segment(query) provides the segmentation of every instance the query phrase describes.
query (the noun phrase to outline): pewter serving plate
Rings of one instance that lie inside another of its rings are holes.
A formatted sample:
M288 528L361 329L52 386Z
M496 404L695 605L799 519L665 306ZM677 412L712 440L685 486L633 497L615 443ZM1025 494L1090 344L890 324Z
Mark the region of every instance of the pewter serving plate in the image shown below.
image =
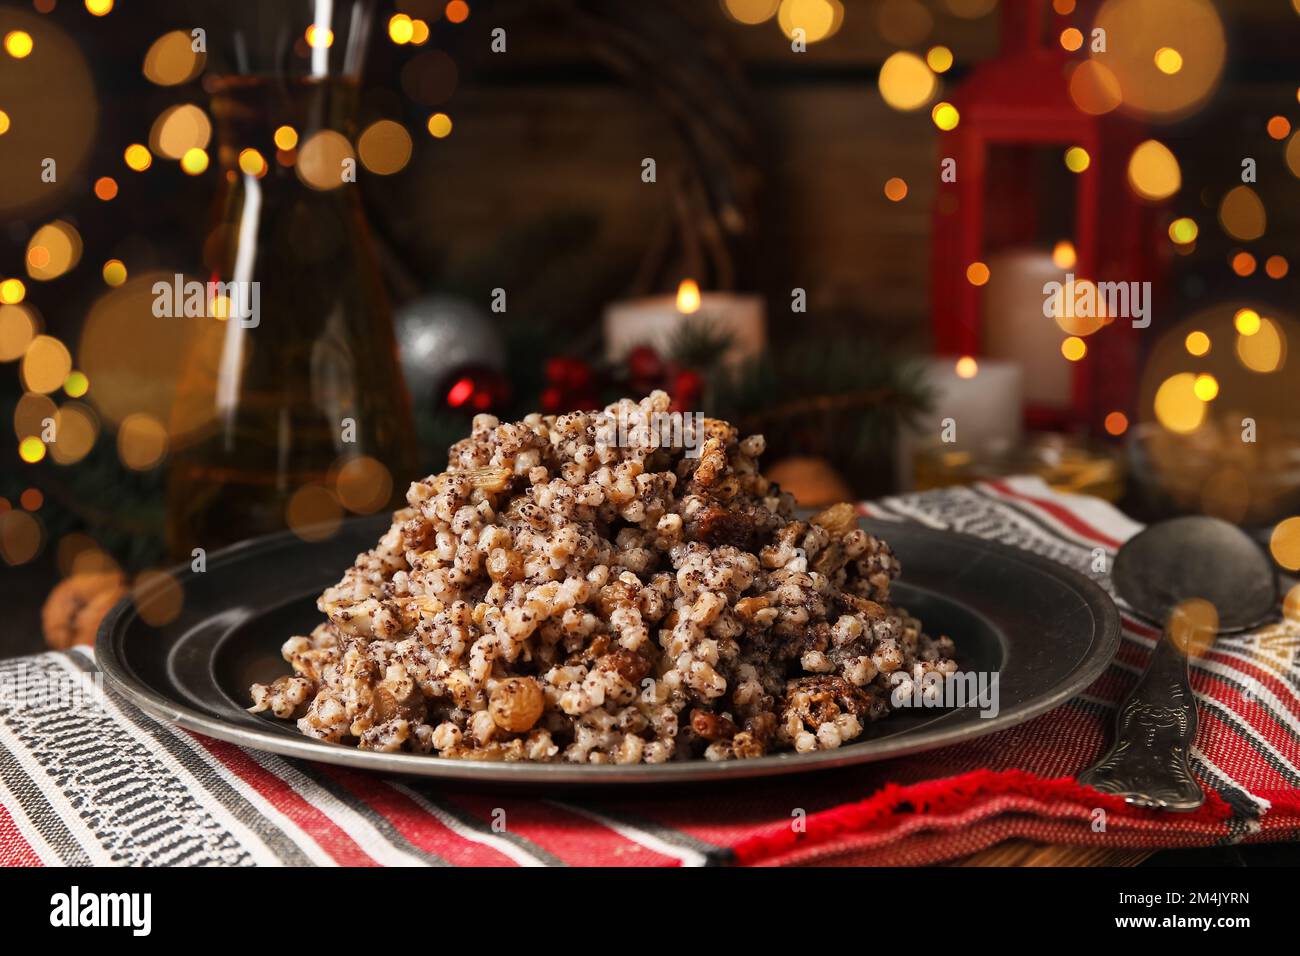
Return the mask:
M210 555L205 573L175 572L184 590L184 606L177 619L157 629L143 621L131 600L117 605L101 623L95 655L111 687L155 717L214 738L293 757L382 772L491 783L613 785L730 780L826 769L917 753L1012 727L1071 699L1099 676L1119 646L1120 622L1112 601L1097 584L1045 558L970 536L901 523L863 520L863 527L891 543L904 569L893 590L896 602L922 620L928 633L952 636L961 670L999 673L999 710L995 717L981 717L978 708L904 709L868 726L862 737L838 749L727 762L687 761L632 766L514 763L455 760L426 755L368 752L302 737L291 722L247 713L249 686L289 672L278 651L289 635L306 634L321 620L314 601L387 527L387 516L351 521L325 543L308 543L288 532L246 542ZM148 592L137 597L147 609Z

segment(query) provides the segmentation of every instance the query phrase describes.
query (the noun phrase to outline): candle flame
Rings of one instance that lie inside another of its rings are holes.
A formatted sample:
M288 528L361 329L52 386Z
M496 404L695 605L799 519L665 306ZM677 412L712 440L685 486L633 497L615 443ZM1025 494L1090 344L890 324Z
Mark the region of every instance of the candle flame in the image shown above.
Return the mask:
M978 371L978 365L976 361L972 356L966 355L958 359L955 366L956 373L960 378L967 379L974 378Z
M701 303L701 295L699 287L696 281L688 278L681 281L676 295L676 309L683 314L692 314L699 310Z

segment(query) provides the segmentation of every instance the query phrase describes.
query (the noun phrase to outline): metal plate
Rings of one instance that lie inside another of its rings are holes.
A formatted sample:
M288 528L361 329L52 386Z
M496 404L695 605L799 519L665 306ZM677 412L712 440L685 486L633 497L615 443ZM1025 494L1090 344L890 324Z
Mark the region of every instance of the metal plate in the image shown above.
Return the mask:
M907 524L864 520L863 527L890 542L905 569L894 590L896 601L922 620L928 633L952 636L961 670L999 673L999 712L982 718L976 708L903 709L868 726L862 737L840 748L806 754L784 753L750 760L718 762L700 760L629 766L481 762L363 751L301 736L292 723L246 712L249 685L288 672L278 650L288 636L308 633L321 619L314 599L387 528L387 517L349 521L329 542L310 544L289 532L249 541L209 556L206 573L176 570L186 598L179 617L158 629L147 624L127 600L108 613L98 633L95 653L109 685L155 717L208 736L284 755L382 772L458 780L518 784L615 785L721 781L828 769L925 751L1013 727L1072 698L1099 676L1119 646L1120 622L1114 604L1100 587L1078 574L1037 555L970 536Z

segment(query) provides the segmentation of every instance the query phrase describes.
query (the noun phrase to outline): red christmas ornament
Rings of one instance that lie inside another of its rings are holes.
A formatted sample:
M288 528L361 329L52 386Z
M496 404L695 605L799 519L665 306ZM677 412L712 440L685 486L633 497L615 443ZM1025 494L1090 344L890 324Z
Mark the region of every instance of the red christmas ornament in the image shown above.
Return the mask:
M509 399L509 384L500 372L489 368L470 366L458 370L449 376L447 386L442 392L445 406L451 409L476 413L502 407Z

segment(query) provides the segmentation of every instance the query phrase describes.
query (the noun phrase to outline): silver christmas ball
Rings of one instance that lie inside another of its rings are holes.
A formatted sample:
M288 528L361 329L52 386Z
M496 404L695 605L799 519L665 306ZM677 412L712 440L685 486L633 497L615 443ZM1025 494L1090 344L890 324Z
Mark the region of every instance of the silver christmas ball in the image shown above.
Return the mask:
M467 366L480 366L503 372L505 364L504 344L490 314L463 299L446 295L428 295L410 301L396 311L394 321L401 362L412 401L417 409L441 401L438 389L445 386L452 373Z

